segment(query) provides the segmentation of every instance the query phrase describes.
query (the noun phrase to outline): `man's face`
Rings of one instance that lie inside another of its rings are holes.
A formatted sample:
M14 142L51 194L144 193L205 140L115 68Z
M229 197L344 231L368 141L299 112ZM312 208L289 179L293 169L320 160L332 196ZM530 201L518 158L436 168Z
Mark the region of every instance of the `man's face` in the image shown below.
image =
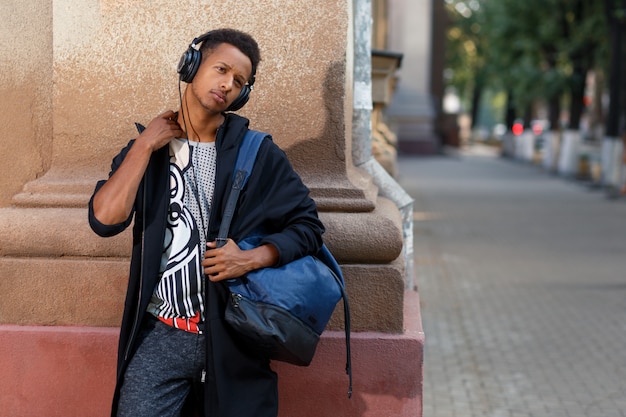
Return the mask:
M192 90L198 102L208 111L219 113L227 109L232 102L237 98L242 88L251 76L252 66L250 59L236 47L226 43L219 45L205 56L191 84Z

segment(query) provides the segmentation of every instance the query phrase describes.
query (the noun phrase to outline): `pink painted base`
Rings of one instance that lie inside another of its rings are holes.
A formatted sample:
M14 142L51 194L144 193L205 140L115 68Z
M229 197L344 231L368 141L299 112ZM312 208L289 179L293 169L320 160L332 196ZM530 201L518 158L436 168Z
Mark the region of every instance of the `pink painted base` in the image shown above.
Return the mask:
M6 326L0 326L0 356L2 362L0 384L0 414L15 417L43 416L48 417L109 417L115 378L116 349L119 329L105 328L24 326Z
M421 417L423 335L417 293L407 292L405 296L405 334L393 335L369 332L352 334L352 353L354 388L352 399L347 398L348 378L344 371L345 363L345 346L343 332L325 332L312 365L305 368L276 362L275 369L279 373L280 417L325 417L350 416L375 417L402 416ZM2 361L0 384L0 409L3 415L15 417L45 416L50 417L108 417L115 378L115 366L118 329L112 328L20 326L0 325L0 357Z

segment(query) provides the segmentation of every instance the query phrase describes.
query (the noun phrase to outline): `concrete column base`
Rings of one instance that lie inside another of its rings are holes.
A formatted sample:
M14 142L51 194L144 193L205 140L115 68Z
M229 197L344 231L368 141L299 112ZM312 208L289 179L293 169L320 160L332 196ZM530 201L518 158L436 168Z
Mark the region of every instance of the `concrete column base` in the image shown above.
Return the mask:
M330 331L324 333L313 362L307 369L277 362L274 367L279 374L280 416L285 417L356 417L421 416L422 405L421 390L424 335L422 331L418 295L415 291L406 291L404 313L406 331L402 334L388 334L375 332L353 333L352 338L352 358L354 377L354 390L352 399L347 398L348 378L344 371L345 361L345 344L343 331ZM15 417L43 416L50 417L108 417L115 379L115 368L118 328L24 326L0 325L0 355L4 358L3 377L0 381L0 407L4 415Z
M0 242L0 289L5 301L0 304L0 324L63 326L115 327L120 323L128 276L129 261L127 257L131 246L131 236L128 231L114 238L100 239L88 228L86 210L82 208L0 208L0 235L12 237ZM392 201L380 198L375 211L362 213L322 213L323 221L331 230L327 235L329 246L341 264L351 302L353 330L397 333L403 330L402 308L403 304L404 272L401 255L402 245L400 217ZM341 330L342 319L334 316L328 329ZM39 301L33 305L33 298Z

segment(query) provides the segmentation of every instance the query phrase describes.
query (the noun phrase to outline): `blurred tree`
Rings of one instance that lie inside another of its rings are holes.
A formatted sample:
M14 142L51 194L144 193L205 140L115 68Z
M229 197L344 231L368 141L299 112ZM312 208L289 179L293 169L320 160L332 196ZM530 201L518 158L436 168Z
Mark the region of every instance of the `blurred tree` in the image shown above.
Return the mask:
M480 2L476 0L468 1L451 1L445 0L453 22L447 34L448 47L446 51L447 66L450 71L448 81L450 85L455 87L463 102L469 101L469 107L472 123L473 129L478 119L477 114L480 100L486 79L485 68L485 57L488 46L488 40L485 36L483 30L485 26L484 14L480 12Z
M556 130L560 125L561 104L565 95L570 98L570 128L578 128L583 110L586 78L588 71L598 65L605 65L607 50L606 18L601 4L595 0L493 0L446 0L453 24L448 33L448 63L452 73L450 81L462 95L472 91L475 99L476 92L487 86L508 92L510 102L507 106L507 124L510 128L516 114L523 114L528 123L533 105L538 101L546 103L551 124Z
M610 99L608 114L606 124L606 136L615 138L620 135L620 125L626 117L626 103L622 102L626 99L626 80L623 79L623 62L626 57L626 53L623 46L626 27L626 0L605 0L604 4L606 16L610 30L611 56L610 71L610 85L609 89Z
M562 29L562 37L559 42L559 48L568 56L565 65L565 70L568 77L568 87L570 92L569 129L579 129L581 118L585 105L584 99L587 76L590 71L595 68L601 71L607 66L608 50L608 36L607 27L603 4L596 0L578 0L572 1L560 0L562 10L560 22Z

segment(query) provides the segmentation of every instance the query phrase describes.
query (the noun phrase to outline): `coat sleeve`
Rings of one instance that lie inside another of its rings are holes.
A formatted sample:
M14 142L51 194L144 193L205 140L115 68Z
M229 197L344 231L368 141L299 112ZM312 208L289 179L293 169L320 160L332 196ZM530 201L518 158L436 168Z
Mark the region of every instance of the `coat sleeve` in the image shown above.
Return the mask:
M93 199L98 190L105 184L107 180L99 180L97 183L88 205L88 216L89 224L93 231L100 236L104 237L108 237L116 235L122 232L131 224L134 212L134 206L129 216L124 222L116 224L110 225L103 224L95 217L93 207ZM120 166L126 155L134 142L133 139L112 161L111 166L111 170L108 177L110 178Z
M309 194L309 190L305 185L290 163L285 153L268 139L266 146L262 147L252 172L248 185L250 191L244 197L242 207L248 206L247 215L253 217L258 216L263 219L262 227L267 234L260 243L271 243L278 250L279 256L278 266L282 265L304 256L317 253L321 247L324 227L318 216L316 204Z

